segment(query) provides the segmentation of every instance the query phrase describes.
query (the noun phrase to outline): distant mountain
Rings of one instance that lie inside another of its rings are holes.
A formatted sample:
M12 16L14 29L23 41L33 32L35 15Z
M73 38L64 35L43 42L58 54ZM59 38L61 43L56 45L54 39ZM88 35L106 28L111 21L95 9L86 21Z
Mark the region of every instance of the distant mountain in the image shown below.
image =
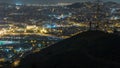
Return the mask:
M0 2L0 6L7 6L11 5L14 6L16 4L12 4Z
M16 68L120 68L120 45L120 36L114 34L110 34L99 31L87 31L67 39L57 43L49 47L44 49L37 53L26 56L25 58L21 60L21 64Z
M71 4L73 5L69 5L66 7L73 8L79 8L86 7L86 5L93 5L93 7L97 5L96 4L95 2L79 2L75 3ZM120 4L115 2L109 1L107 2L103 2L103 6L108 7L118 7Z
M0 2L0 5L13 5L9 3L8 3Z
M118 3L111 1L107 1L109 2L103 2L106 4L118 4Z
M69 5L66 7L73 8L78 8L86 6L82 3L78 2L76 3L71 4L73 5Z
M120 4L115 2L109 1L108 2L104 2L104 5L111 8L112 7L118 7Z

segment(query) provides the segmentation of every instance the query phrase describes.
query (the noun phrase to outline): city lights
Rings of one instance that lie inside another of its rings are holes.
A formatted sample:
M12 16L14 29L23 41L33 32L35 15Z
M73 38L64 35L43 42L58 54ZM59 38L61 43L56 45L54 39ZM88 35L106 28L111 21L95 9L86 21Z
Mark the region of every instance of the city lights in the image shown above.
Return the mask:
M16 60L15 62L14 60L13 66L15 67L19 65L20 61L21 60Z
M116 33L114 32L120 33L120 4L118 3L104 1L100 1L100 3L99 3L95 1L91 2L91 1L80 2L76 1L74 1L78 3L71 2L67 2L68 0L57 2L58 0L55 1L55 3L49 2L48 0L47 5L44 1L40 2L40 0L17 0L11 1L1 0L0 2L0 68L1 66L5 67L4 63L5 63L11 66L11 64L15 67L19 65L20 61L23 58L31 54L33 54L41 51L41 49L43 49L53 45L54 44L64 39L71 38L69 37L74 36L80 33L85 32L90 30L92 31L96 30L103 31L106 33ZM1 65L1 62L2 63L4 64Z

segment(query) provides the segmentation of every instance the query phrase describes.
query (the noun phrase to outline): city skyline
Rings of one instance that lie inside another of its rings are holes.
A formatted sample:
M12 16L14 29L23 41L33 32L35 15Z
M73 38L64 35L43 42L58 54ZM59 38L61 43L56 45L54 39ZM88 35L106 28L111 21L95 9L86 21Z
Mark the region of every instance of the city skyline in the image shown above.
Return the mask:
M73 3L78 2L91 1L91 0L1 0L0 2L8 3L12 3L23 4L51 4L64 3ZM120 0L107 0L105 1L110 1L119 2L120 4ZM96 0L93 0L94 1ZM103 1L104 0L102 0L102 1Z

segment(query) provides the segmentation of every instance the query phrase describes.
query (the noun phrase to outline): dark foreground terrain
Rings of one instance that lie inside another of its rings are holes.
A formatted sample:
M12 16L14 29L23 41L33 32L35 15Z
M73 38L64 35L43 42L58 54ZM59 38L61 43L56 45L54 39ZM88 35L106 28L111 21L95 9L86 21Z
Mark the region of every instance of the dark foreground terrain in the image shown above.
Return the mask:
M44 49L37 53L26 56L23 60L22 58L20 65L16 68L120 68L120 36L119 36L115 34L110 34L99 31L87 31L72 37L68 39L64 40L49 47Z

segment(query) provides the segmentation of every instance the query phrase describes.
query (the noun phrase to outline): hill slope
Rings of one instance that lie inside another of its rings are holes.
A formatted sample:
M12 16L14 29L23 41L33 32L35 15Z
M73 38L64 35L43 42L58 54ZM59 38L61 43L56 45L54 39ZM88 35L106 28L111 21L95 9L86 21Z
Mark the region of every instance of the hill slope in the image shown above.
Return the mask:
M120 36L115 35L113 34L109 34L99 31L89 31L77 35L70 38L62 41L51 46L47 48L42 50L38 53L33 54L29 55L22 60L20 65L16 68L119 68L120 66L120 47L119 49L120 41Z

